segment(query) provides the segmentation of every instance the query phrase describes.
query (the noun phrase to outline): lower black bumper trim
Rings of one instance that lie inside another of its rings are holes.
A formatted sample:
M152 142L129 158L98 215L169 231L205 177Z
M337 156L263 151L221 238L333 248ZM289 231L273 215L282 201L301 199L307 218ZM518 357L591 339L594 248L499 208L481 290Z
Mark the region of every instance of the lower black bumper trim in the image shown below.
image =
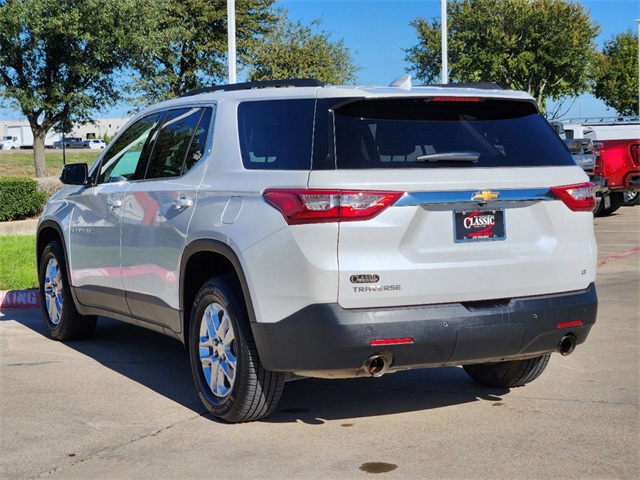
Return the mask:
M586 290L558 294L519 298L506 301L390 308L345 310L336 304L323 304L311 305L276 323L252 323L252 330L263 366L268 370L298 372L358 370L368 357L383 350L391 353L393 357L392 369L399 369L473 363L531 357L556 350L562 338L571 332L576 338L578 344L583 343L596 320L597 300L595 285L591 284ZM381 347L370 345L371 339L412 338L414 343Z

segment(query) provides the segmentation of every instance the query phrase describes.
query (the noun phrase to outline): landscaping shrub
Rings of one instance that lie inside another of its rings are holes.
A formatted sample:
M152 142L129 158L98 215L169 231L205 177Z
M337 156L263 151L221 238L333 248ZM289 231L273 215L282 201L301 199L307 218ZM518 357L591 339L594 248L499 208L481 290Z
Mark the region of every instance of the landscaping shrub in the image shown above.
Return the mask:
M39 215L43 208L48 198L47 192L37 191L38 184L35 180L24 178L0 177L0 221L18 220Z

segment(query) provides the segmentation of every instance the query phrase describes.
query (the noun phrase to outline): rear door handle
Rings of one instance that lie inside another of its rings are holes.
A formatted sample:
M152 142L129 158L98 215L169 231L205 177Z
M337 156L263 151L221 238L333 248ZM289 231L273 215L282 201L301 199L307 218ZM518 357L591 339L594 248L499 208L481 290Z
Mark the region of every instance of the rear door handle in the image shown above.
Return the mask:
M194 200L186 198L183 194L181 196L173 201L173 203L177 209L181 210L192 206L193 205L193 201Z

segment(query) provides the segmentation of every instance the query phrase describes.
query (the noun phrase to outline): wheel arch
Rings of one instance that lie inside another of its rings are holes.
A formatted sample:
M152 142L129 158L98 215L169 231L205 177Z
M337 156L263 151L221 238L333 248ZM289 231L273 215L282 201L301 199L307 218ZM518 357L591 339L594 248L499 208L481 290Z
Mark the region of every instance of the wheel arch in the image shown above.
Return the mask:
M211 239L200 239L189 244L184 251L180 268L180 300L182 319L182 337L186 346L189 341L190 318L194 300L202 285L211 277L227 274L234 275L239 281L246 304L250 322L254 323L256 319L247 281L241 264L236 254L227 244Z
M71 279L70 275L67 257L67 252L62 227L56 222L52 220L46 220L41 222L36 233L36 267L39 272L39 270L43 252L45 248L51 241L56 240L60 243L65 255L65 263L67 278Z

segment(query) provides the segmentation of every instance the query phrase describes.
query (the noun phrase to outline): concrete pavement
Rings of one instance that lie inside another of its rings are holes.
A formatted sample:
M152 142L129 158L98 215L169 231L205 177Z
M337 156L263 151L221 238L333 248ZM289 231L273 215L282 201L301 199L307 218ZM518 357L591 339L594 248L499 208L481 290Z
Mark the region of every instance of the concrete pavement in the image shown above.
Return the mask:
M5 311L0 316L0 477L11 479L37 478L92 479L254 478L285 479L446 478L493 479L634 479L640 477L640 388L638 370L640 363L640 252L640 207L621 209L615 217L595 219L601 263L598 273L599 316L588 340L569 357L554 355L545 373L532 384L516 389L489 389L474 384L459 367L396 373L378 379L330 380L309 379L288 383L276 414L261 422L227 426L205 414L193 386L186 352L178 342L146 330L102 318L93 339L65 344L47 339L37 310Z

